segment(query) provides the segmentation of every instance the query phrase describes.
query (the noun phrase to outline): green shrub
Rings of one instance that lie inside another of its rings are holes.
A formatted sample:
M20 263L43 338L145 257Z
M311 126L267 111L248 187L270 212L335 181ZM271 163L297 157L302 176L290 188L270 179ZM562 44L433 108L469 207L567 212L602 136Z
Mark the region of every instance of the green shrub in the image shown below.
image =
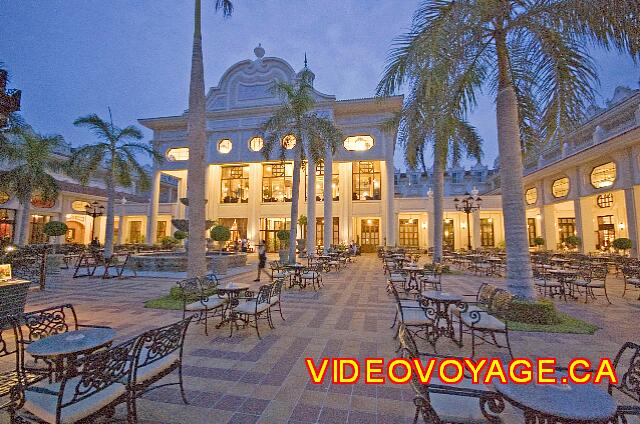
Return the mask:
M281 247L284 248L288 247L288 244L290 235L290 231L288 230L279 230L276 234L277 238L281 241Z
M211 238L215 241L222 242L228 241L231 237L231 233L229 228L225 226L221 225L217 225L211 229L210 234Z
M632 248L632 242L630 239L626 238L616 238L612 243L612 247L618 250L628 250Z
M545 242L543 238L541 237L536 237L533 239L533 243L537 246L540 246L544 245Z
M167 236L161 239L160 243L163 248L168 249L172 248L179 244L181 242L180 241L173 237Z
M568 236L565 240L565 244L570 247L574 248L578 247L581 243L581 239L579 237L575 236L571 235L573 236Z
M182 296L182 290L179 286L175 286L170 289L169 296L174 299L180 299Z
M508 309L504 313L506 319L510 321L514 321L523 323L549 325L558 324L560 321L558 314L553 303L547 300L542 300L534 302L514 299L511 302Z
M52 237L65 235L69 229L65 223L58 221L49 221L44 225L43 232L48 236Z
M187 238L188 237L188 233L184 231L180 230L176 230L174 233L174 238L178 240L182 240Z

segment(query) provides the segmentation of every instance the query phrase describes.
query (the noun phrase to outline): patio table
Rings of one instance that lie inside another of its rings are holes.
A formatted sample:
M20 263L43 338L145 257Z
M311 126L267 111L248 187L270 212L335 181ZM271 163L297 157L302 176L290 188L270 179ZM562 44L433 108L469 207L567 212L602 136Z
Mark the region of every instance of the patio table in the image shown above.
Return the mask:
M88 353L111 344L115 337L116 333L114 329L106 327L95 327L66 332L49 336L28 344L25 350L33 357L37 359L42 359L46 363L53 365L53 372L52 377L56 380L60 378L65 366L65 361L69 362L81 354Z
M574 287L573 282L577 275L577 271L568 269L556 269L552 268L547 271L554 276L561 285L561 294L566 302L566 296L569 295L572 299L577 299L577 297L574 293Z
M228 297L229 305L221 322L216 325L217 329L228 323L230 327L230 338L233 333L233 326L235 325L237 330L239 328L238 321L245 322L234 310L234 308L238 303L238 298L241 293L249 289L250 285L243 283L236 283L230 282L226 284L218 287L218 293L223 296L225 295Z
M462 296L457 294L443 291L429 290L420 293L423 299L424 307L432 308L434 315L434 333L432 343L434 349L437 341L442 335L453 340L458 346L462 347L462 334L459 341L455 339L455 333L451 316L449 312L450 305L456 304L462 311L466 310L466 305L462 301Z
M305 288L302 278L302 272L306 267L301 264L298 263L294 264L290 264L284 266L286 267L284 268L295 271L291 279L290 278L289 289L296 285L301 289Z
M616 414L617 406L611 395L597 385L589 384L558 383L554 385L548 384L518 384L512 382L505 384L494 384L496 391L515 407L524 412L526 423L544 422L562 424L603 424L612 422ZM560 372L557 376L559 382L567 375Z

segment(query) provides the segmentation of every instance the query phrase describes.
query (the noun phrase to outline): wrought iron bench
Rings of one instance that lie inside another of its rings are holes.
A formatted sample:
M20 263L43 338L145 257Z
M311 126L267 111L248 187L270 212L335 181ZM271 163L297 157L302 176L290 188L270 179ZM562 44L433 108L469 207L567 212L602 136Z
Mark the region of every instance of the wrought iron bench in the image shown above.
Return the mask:
M205 335L208 335L208 320L217 316L223 317L225 313L228 301L228 298L215 293L217 287L219 283L215 274L210 274L206 277L198 277L182 280L177 283L182 304L183 320L190 314L195 313L197 318L197 323L204 323L205 331Z
M110 278L115 277L122 278L128 262L131 256L131 252L119 252L117 253L113 253L111 257L107 260L105 257L103 260L104 268L104 272L102 278ZM109 270L114 268L116 275L111 277ZM131 268L130 269L133 273L132 278L137 276L135 269Z
M90 251L84 251L79 257L76 263L73 278L89 276L93 276L97 268L101 263L101 259L97 256L96 252ZM84 273L78 273L84 268Z

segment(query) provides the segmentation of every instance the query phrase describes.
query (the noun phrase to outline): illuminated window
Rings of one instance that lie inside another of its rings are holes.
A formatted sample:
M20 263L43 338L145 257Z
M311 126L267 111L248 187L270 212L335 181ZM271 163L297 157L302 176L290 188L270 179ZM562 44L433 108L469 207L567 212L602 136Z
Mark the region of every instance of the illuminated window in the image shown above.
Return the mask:
M529 188L525 193L525 200L527 205L531 205L536 203L537 199L537 188L533 187L535 188Z
M349 151L364 151L368 150L372 148L374 144L374 140L371 136L367 135L359 135L357 136L351 136L346 138L343 143L345 149Z
M185 147L181 147L183 148L173 148L168 150L166 154L166 157L168 161L185 161L189 160L189 148Z
M40 194L36 194L32 196L31 203L34 207L39 208L46 209L53 208L55 204L55 199L44 199Z
M353 200L381 200L381 179L380 162L361 161L353 162L353 195L352 193Z
M324 165L321 161L316 167L315 172L316 176L315 183L315 193L316 201L324 201ZM332 197L333 201L339 201L339 173L337 164L334 163L332 173ZM305 198L308 199L307 179L304 177L305 191Z
M564 197L568 194L569 190L569 178L564 177L554 181L552 185L552 193L555 198L559 198Z
M600 188L609 187L613 185L616 179L616 166L614 162L611 162L595 167L592 171L590 176L591 182L594 188Z
M249 185L249 166L226 166L222 167L221 182L221 203L248 203Z
M261 150L262 150L263 146L264 146L264 142L262 138L258 136L251 138L249 142L249 147L251 151L257 152Z
M607 208L612 206L614 201L612 193L604 193L606 194L601 194L597 196L596 202L598 207L603 208Z
M8 193L1 191L0 192L0 204L3 204L9 201L10 197Z
M284 136L282 140L282 145L284 148L289 150L294 148L297 142L296 138L293 134L289 134L285 136Z
M78 200L74 201L73 201L71 206L74 211L76 211L84 213L86 212L86 206L89 206L89 203L85 201Z
M262 202L291 202L292 198L293 172L293 163L283 163L263 164L262 193Z
M232 141L228 139L223 139L219 141L218 146L218 151L223 154L225 154L229 153L232 149Z

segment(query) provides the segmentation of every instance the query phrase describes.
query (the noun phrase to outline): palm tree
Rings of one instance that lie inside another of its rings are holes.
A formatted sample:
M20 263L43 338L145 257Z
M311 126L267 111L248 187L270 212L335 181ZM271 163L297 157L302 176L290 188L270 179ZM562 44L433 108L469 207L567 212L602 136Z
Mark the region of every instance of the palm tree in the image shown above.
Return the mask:
M187 143L189 147L189 158L187 180L187 197L189 201L188 215L189 225L189 248L187 254L187 271L188 277L203 276L206 272L206 246L205 233L206 229L205 188L206 164L205 165L206 142L205 89L203 63L201 24L201 0L195 0L194 32L189 95L189 109L187 115ZM223 16L230 17L233 11L233 3L229 0L215 0L215 10L223 9Z
M507 267L507 283L512 292L526 298L533 297L531 265L529 257L522 178L523 174L522 155L529 146L555 139L579 123L588 104L592 103L597 76L595 66L586 49L591 45L639 57L640 49L640 2L625 0L423 0L415 13L410 31L398 39L379 87L380 92L395 91L401 84L412 81L420 70L446 63L451 73L442 73L441 78L454 77L450 84L453 94L465 109L472 107L475 93L488 86L495 95L500 163L502 203L506 233Z
M56 200L59 191L57 182L53 175L61 171L63 162L54 155L54 150L63 143L62 137L58 135L45 136L38 134L27 127L12 130L12 135L7 137L0 145L0 157L13 168L0 172L0 189L17 198L22 207L20 212L19 225L16 240L17 244L21 246L27 244L27 235L30 218L30 204L33 196L37 194L42 200L47 201Z
M448 98L450 91L448 86L440 84L446 79L433 77L439 70L430 68L423 71L410 88L399 117L399 125L398 140L405 150L405 161L411 168L415 168L421 163L425 171L424 154L430 147L433 158L433 165L434 243L433 264L442 262L444 207L444 176L448 157L454 164L459 162L463 152L479 161L482 155L481 146L482 142L475 128L464 119L464 112L455 100Z
M319 163L327 154L332 154L342 137L341 131L333 125L332 121L313 112L316 103L313 93L312 79L314 75L306 67L301 71L295 84L277 81L273 86L273 91L281 97L283 103L261 127L261 131L264 141L263 155L266 159L270 158L274 149L278 150L280 158L284 161L286 149L283 142L283 137L294 135L296 142L292 150L294 160L293 167L293 175L289 248L289 263L295 263L296 257L295 253L296 247L299 200L300 177L302 161L308 156L314 163ZM313 203L314 196L313 187L309 187L308 200ZM325 173L331 173L330 169L325 169ZM309 168L308 172L315 172ZM331 198L324 200L331 202Z
M113 251L114 216L117 186L130 187L136 182L138 187L142 190L148 189L150 185L150 178L143 166L138 161L136 155L140 153L145 154L158 161L162 161L162 156L149 145L138 142L143 136L139 129L134 126L129 126L122 128L114 126L112 122L106 122L94 113L75 120L73 125L87 127L96 135L100 142L82 146L75 150L69 159L67 168L69 175L77 179L85 186L91 179L103 177L107 192L106 225L106 233L104 249L104 257L109 260Z

